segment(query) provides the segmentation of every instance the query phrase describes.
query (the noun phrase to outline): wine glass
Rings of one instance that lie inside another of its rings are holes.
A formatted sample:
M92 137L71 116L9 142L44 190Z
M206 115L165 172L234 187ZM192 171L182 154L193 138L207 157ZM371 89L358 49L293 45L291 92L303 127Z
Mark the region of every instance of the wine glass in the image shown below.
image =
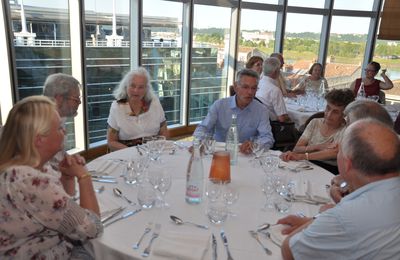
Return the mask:
M222 195L224 200L228 207L228 208L231 208L233 204L235 204L239 198L239 191L236 185L231 183L224 182L223 184L223 188ZM228 210L228 215L232 216L236 216L236 212L235 214L231 209Z
M209 157L214 153L215 145L215 141L212 134L208 134L204 137L203 142L203 144L205 148L205 154L208 158Z
M166 192L170 189L172 182L171 175L165 170L161 172L160 173L157 177L158 180L157 181L158 184L157 188L161 195L160 198L160 207L163 208L169 208L169 204L165 201L165 196Z
M270 174L274 172L275 172L279 165L280 161L280 159L276 156L268 155L270 156L263 157L261 160L261 165L263 169L266 174Z
M207 197L210 202L215 202L220 197L222 192L221 181L217 179L210 179L207 181L205 193Z
M255 156L249 162L251 163L253 167L259 166L260 164L259 160L264 151L264 144L262 143L260 138L256 137L251 141L251 146L252 154Z

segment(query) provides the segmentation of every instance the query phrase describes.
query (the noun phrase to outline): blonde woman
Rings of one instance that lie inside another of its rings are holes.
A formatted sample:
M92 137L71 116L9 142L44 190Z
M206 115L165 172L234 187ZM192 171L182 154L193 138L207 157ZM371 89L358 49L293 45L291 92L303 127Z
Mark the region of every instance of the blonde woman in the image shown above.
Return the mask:
M99 208L92 184L91 178L85 167L83 158L76 156L66 157L60 164L60 172L55 171L48 163L56 153L63 148L65 130L63 128L54 103L49 98L42 96L31 96L20 101L12 109L4 126L0 140L0 242L0 259L93 259L90 255L81 245L89 239L97 237L102 231L102 225L99 218ZM75 182L79 183L80 205L71 198L75 191Z

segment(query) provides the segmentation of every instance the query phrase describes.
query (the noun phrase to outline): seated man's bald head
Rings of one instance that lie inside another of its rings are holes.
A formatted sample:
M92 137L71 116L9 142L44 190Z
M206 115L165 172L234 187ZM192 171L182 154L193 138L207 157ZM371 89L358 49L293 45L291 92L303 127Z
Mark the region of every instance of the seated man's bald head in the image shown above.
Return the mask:
M356 121L346 129L341 145L342 152L347 157L351 159L353 168L363 173L363 174L372 176L379 175L384 175L390 173L400 172L400 141L393 129L381 122L370 118Z

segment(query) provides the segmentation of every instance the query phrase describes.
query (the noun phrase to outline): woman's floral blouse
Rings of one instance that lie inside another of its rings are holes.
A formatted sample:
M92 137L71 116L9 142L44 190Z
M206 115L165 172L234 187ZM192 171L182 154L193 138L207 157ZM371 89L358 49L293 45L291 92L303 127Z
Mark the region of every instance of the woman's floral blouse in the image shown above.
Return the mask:
M13 166L0 174L0 259L68 259L74 246L89 239L97 237L103 230L99 217L89 210L81 208L64 190L60 178L60 173L47 166L43 172L27 166Z

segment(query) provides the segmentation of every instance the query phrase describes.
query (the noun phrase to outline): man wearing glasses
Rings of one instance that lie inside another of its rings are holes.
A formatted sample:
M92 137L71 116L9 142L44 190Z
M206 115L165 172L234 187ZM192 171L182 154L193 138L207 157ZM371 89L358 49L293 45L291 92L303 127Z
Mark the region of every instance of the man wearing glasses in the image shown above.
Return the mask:
M77 109L81 103L80 90L80 84L78 80L71 76L66 74L61 73L57 73L48 76L44 84L43 95L48 97L52 99L56 104L57 110L61 118L61 122L65 132L65 123L68 117L75 117L77 114ZM68 157L65 151L59 151L50 162L51 165L54 169L59 170L59 163ZM85 162L83 158L77 155L75 155L80 163L84 164ZM66 143L66 139L65 139L64 144ZM65 138L68 137L65 134Z
M210 108L206 118L199 124L193 135L201 139L206 134L212 134L214 138L217 142L225 142L227 132L231 124L232 113L237 114L237 122L239 142L243 144L239 147L241 152L247 154L251 153L251 139L254 137L259 137L262 144L267 148L272 147L274 142L268 115L265 111L265 107L254 99L257 88L259 77L256 71L248 69L243 69L237 73L236 81L234 85L235 96L230 97L217 100Z
M55 101L59 114L64 123L67 117L75 117L77 114L77 109L81 103L80 92L80 84L78 80L71 76L66 74L61 73L57 73L48 76L44 84L44 88L43 95L49 97Z

